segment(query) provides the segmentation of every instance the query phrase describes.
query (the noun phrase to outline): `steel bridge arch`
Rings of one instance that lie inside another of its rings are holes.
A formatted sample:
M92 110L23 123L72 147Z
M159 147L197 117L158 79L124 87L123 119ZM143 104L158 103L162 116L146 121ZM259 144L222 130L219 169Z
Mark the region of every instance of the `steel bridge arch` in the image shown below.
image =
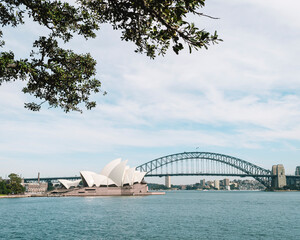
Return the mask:
M174 162L185 161L193 159L202 159L219 162L233 167L243 172L247 176L252 177L264 185L264 186L269 187L271 183L271 171L260 167L256 165L241 159L227 155L217 153L207 152L185 152L181 153L178 153L165 156L158 158L148 162L136 167L136 169L140 171L147 172L146 176L151 176L151 172L155 170L163 167ZM160 174L165 176L169 174ZM197 176L197 173L193 174Z

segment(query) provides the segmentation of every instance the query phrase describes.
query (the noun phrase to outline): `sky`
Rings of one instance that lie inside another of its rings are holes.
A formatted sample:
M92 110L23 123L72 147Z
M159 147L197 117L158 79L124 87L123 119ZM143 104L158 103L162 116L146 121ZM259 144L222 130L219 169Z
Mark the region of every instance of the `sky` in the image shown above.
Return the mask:
M202 12L220 19L216 20L201 17L192 19L200 29L211 31L217 30L219 35L224 40L220 44L210 46L208 50L195 51L191 54L185 49L178 56L170 50L164 57L159 56L153 61L145 55L134 53L135 48L134 44L120 41L120 33L114 30L108 25L103 25L96 39L86 41L80 37L76 37L66 46L78 53L90 52L97 61L97 77L102 81L102 90L109 92L105 97L100 94L91 96L97 103L97 107L90 111L85 110L82 114L75 112L66 114L62 110L44 107L40 112L31 112L24 108L24 103L32 100L32 96L24 95L21 90L25 83L19 81L4 83L0 86L0 176L5 177L13 172L26 177L35 177L39 171L42 177L58 177L79 175L80 170L89 170L98 172L110 161L116 158L128 159L132 167L166 155L190 151L204 151L220 153L240 158L270 170L273 164L284 164L287 174L294 174L295 168L300 165L300 66L299 62L300 48L300 2L293 0L282 1L236 0L221 1L209 0ZM5 50L13 50L17 57L27 57L32 47L32 42L45 31L35 24L30 22L15 29L4 28ZM194 183L198 178L178 177L172 181L177 184ZM164 180L147 178L149 182Z

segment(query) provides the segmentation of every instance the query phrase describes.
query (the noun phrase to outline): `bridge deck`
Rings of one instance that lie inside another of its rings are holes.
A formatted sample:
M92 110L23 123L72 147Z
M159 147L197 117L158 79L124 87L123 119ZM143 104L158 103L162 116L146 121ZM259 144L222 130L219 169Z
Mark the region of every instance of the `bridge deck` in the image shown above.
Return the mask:
M146 174L145 178L146 177L154 177L173 176L223 176L242 177L273 177L273 175L258 175L238 174L222 174L204 173L166 173L162 174ZM74 176L72 177L54 177L40 178L40 181L44 182L57 181L60 179L73 180L78 180L82 178L78 176ZM37 182L38 180L38 178L24 178L24 182L26 183L31 182ZM300 177L300 176L288 176L291 177Z
M52 177L44 178L40 178L40 181L44 182L57 181L60 179L73 180L78 180L82 178L78 176L74 176L76 177ZM34 182L38 181L38 178L24 178L24 182L26 183L30 182Z
M272 175L258 175L240 174L224 174L206 173L164 173L162 174L146 174L145 177L154 177L171 176L225 176L242 177L275 177Z

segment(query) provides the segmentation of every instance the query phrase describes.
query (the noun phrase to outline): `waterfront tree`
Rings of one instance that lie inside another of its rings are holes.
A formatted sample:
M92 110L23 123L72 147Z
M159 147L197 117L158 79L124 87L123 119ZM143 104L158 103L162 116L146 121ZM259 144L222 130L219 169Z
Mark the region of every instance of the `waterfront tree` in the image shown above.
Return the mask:
M136 46L136 52L146 54L149 58L154 58L158 55L164 55L170 47L177 54L186 47L191 51L207 47L211 44L220 41L216 32L211 33L199 28L193 23L186 19L189 13L201 17L209 17L198 10L205 6L205 0L87 0L68 1L52 0L3 0L0 4L0 23L3 27L18 27L26 21L32 21L44 27L48 33L38 37L33 43L33 49L27 58L16 58L12 49L0 52L0 83L18 80L26 81L26 85L22 91L37 98L38 102L25 103L25 107L34 111L40 110L42 104L46 103L51 107L61 107L65 112L74 111L82 111L82 103L88 109L95 107L96 103L90 100L90 94L100 92L107 94L101 88L101 82L96 77L96 62L89 53L79 54L70 49L65 49L63 43L67 43L76 35L81 35L86 39L95 38L101 24L107 23L112 25L114 29L120 30L122 40L134 42ZM5 46L3 31L0 29L0 48Z
M149 183L147 184L150 191L151 190L165 190L169 189L169 188L162 184Z
M51 191L55 189L55 186L54 188L53 183L49 182L48 185L47 191Z
M0 194L9 194L10 192L8 188L7 190L7 185L5 181L2 179L0 179Z
M23 193L25 192L25 188L23 187L21 183L22 181L20 177L16 174L15 173L11 173L8 177L10 178L9 183L7 185L8 190L9 188L10 193L14 194L18 194Z

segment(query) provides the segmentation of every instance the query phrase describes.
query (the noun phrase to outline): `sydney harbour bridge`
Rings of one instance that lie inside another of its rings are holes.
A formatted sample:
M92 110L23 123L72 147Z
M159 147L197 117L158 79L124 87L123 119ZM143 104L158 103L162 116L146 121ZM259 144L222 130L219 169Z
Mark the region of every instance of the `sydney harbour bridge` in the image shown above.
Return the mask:
M137 170L147 172L146 177L160 176L158 177L167 176L227 176L248 177L252 177L261 183L265 186L271 186L272 175L270 170L265 169L246 161L233 157L222 154L206 152L184 152L170 155L155 159L137 167Z
M251 177L255 179L266 187L270 187L275 184L273 183L281 177L282 173L276 172L263 168L244 160L234 157L222 154L209 152L183 152L169 155L152 160L136 167L137 170L147 172L146 177L192 176L216 176ZM59 179L67 179L71 180L80 179L80 177L69 177L41 178L40 181L55 181ZM296 179L300 180L300 176L284 176L288 181ZM37 181L37 178L25 178L24 181L27 182Z

